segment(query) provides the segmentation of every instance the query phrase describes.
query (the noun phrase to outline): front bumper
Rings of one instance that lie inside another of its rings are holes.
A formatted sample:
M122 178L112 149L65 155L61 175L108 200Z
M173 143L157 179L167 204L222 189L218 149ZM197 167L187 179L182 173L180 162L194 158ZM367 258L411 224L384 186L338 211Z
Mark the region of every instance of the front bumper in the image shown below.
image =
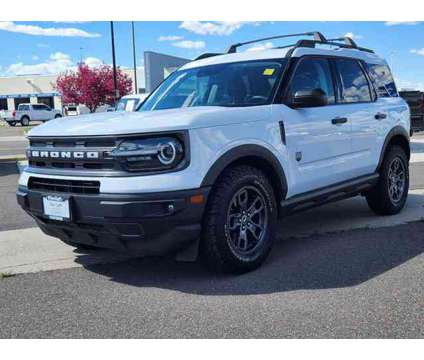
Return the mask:
M30 190L25 187L19 187L17 194L17 199L22 208L34 218L44 233L59 238L67 243L83 244L129 252L142 255L161 255L182 249L200 237L202 218L210 188L206 187L201 189L167 192L139 194L104 194L94 195L66 194L70 199L71 221L65 222L51 219L44 215L43 202L43 196L52 193ZM189 200L196 195L203 195L203 202Z

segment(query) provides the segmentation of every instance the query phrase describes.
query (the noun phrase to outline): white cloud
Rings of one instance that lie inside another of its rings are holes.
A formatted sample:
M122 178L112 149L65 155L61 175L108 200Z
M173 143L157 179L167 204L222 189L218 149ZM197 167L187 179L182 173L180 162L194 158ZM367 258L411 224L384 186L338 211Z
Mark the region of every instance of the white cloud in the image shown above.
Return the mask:
M173 46L181 48L190 49L200 49L205 48L206 45L204 41L196 41L186 40L182 40L171 44L173 45Z
M51 54L47 60L43 62L35 64L24 64L23 62L19 62L11 65L4 69L1 75L8 76L37 74L42 75L54 75L62 73L68 70L76 70L76 64L74 63L69 55L61 52L56 52ZM94 57L88 57L83 60L90 67L98 67L104 63L99 59Z
M385 25L388 26L405 25L416 25L420 22L414 21L389 21L385 22Z
M32 58L32 60L36 61L39 60L39 56L35 55L33 55Z
M410 53L413 53L419 55L424 56L424 48L420 49L412 49L411 48Z
M396 82L397 88L400 90L417 90L424 91L424 82L418 82L406 80L404 80L396 78L395 80Z
M48 36L73 37L81 37L92 38L101 36L100 34L94 33L90 33L80 29L72 28L56 28L52 27L48 28L44 28L39 26L18 24L8 21L0 22L0 30L31 35Z
M179 27L191 32L195 33L199 35L230 35L235 31L241 28L246 22L238 21L240 22L212 22L190 21L183 21Z
M73 66L73 62L71 60L69 55L59 52L50 55L49 59L46 61L41 63L28 65L21 62L13 64L6 68L5 75L9 76L16 75L43 74L44 75L53 74L57 74L67 70Z
M362 35L354 34L353 32L349 32L345 34L344 37L348 37L354 40L357 39L362 39L363 37Z
M36 46L39 48L49 48L50 46L48 44L42 43L38 43Z
M84 63L90 67L98 67L104 64L101 60L95 57L88 57L84 59Z
M268 49L273 48L275 47L273 43L271 42L267 42L265 43L261 43L253 46L247 49L246 51L259 51Z
M175 41L182 40L183 38L183 36L170 35L168 36L160 36L158 39L158 41Z

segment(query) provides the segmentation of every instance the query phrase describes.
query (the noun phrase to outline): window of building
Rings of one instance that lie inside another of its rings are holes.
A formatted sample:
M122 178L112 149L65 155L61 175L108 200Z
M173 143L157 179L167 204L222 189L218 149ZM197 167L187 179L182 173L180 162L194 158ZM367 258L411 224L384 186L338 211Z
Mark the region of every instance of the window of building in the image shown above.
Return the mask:
M54 100L52 96L48 96L50 97L39 97L37 98L37 102L40 104L44 104L48 106L50 108L54 108Z
M375 64L367 64L370 76L376 89L377 89L377 93L379 97L397 97L398 93L395 85L393 77L389 68L387 65Z
M7 98L0 98L0 110L8 110Z
M20 104L26 103L30 103L30 98L28 97L23 97L21 98L14 98L14 102L15 108L16 109L18 108Z
M365 102L369 102L372 98L370 90L368 81L360 65L357 60L351 59L338 59L335 60L340 77L341 84L342 88L342 97L341 102L346 103Z
M327 59L311 58L307 58L302 61L296 69L289 87L288 96L291 99L297 91L303 91L319 89L325 92L328 100L328 104L335 104L335 98L334 85L328 60Z

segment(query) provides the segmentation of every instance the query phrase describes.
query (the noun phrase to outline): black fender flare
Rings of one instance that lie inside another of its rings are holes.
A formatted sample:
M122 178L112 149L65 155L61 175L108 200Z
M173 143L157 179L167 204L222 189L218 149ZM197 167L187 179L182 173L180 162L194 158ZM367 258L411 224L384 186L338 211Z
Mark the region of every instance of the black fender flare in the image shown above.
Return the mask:
M396 136L402 136L407 142L409 145L410 137L408 133L404 127L398 125L391 129L387 135L384 141L381 151L379 160L378 165L376 169L377 170L379 169L383 161L387 148L388 145L392 139ZM410 155L410 151L409 149L409 153L408 157Z
M203 180L200 186L212 186L223 171L228 165L244 158L253 157L260 159L266 162L278 176L279 184L281 185L282 193L282 199L285 198L287 191L287 181L286 176L280 162L272 152L266 148L262 146L254 144L243 145L237 146L229 150L218 158L208 171Z

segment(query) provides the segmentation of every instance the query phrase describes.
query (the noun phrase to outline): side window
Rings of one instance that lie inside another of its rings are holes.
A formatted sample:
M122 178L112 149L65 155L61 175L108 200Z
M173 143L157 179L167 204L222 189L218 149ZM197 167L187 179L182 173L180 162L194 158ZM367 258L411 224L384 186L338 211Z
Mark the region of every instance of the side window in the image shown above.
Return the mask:
M39 105L36 104L32 105L33 109L33 110L37 110L37 111L41 110L45 110L44 109L43 105Z
M328 100L328 104L335 104L335 97L334 86L329 63L327 59L313 58L307 58L301 60L300 64L297 67L290 83L287 96L292 97L297 91L301 91L319 89L323 90L327 96Z
M375 64L367 64L368 70L372 81L377 91L378 97L397 97L398 93L395 85L393 77L389 68L387 65Z
M342 90L342 97L341 102L346 103L366 102L370 102L372 99L368 81L360 65L357 60L351 59L338 59L335 61L340 77L341 84Z

